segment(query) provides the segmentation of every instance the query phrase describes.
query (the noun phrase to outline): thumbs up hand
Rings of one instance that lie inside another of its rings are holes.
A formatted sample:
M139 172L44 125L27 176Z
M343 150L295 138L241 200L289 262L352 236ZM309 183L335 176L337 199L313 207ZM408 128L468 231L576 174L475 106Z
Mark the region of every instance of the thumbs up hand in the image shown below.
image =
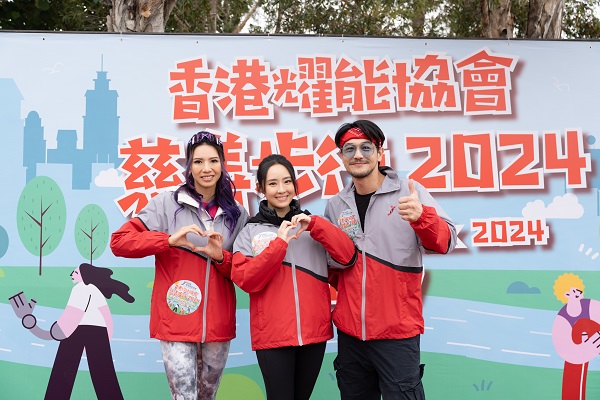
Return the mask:
M397 210L403 220L410 222L414 222L418 220L421 215L423 211L422 205L419 198L418 194L414 186L414 181L410 178L408 185L410 193L408 196L404 196L399 198L398 202L398 206Z

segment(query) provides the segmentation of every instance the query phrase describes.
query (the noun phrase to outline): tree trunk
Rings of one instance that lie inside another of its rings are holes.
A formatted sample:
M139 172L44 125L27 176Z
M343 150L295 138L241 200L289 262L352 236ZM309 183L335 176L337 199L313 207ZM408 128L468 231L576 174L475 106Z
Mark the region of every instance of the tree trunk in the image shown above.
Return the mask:
M211 33L216 33L217 31L217 27L218 9L217 0L210 0L210 12L208 20L208 27L209 25L208 32Z
M176 0L104 0L112 7L107 18L107 30L110 32L164 32L166 24L171 12L176 4Z
M514 22L511 10L511 0L481 0L482 28L482 36L489 38L513 38Z
M280 1L278 1L277 4L277 16L276 20L274 33L276 34L280 34L281 24L283 18L282 13L283 15L282 5Z
M536 39L560 39L562 31L562 18L565 0L529 0L529 6L527 24L526 37Z
M413 14L411 18L411 24L413 36L418 37L423 37L424 35L425 15L426 11L425 6L422 2L415 2L413 9Z

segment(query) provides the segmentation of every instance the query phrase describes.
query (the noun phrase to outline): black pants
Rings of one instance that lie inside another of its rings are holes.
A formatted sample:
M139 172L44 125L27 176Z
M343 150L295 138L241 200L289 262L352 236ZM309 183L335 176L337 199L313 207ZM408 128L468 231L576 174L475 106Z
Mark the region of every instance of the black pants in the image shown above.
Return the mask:
M404 339L363 341L346 334L338 330L338 355L334 361L334 366L342 400L379 400L383 396L383 400L425 400L425 395L421 380L424 365L420 365L420 336Z
M81 325L76 328L72 335L60 342L51 373L45 396L45 400L70 400L78 368L84 348L86 352L89 369L96 395L99 400L113 400L124 399L115 372L107 330L105 327Z
M261 350L256 351L259 366L263 376L268 400L308 400L314 388L324 357L326 342L314 344Z

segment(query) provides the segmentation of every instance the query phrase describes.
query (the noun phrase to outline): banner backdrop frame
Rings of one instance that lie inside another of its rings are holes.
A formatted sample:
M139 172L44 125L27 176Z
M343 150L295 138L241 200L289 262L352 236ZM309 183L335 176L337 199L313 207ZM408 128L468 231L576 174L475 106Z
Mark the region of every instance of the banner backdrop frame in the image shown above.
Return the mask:
M148 323L154 259L117 259L107 246L109 235L140 210L150 197L181 182L185 144L192 134L204 128L222 137L240 202L253 214L258 210L254 174L261 157L278 152L292 159L301 183L300 202L313 213L322 215L327 200L349 181L332 138L340 124L360 119L376 121L386 135L384 163L425 185L457 225L460 245L449 255L425 255L424 306L425 332L421 340L425 390L429 399L561 399L564 360L557 351L567 339L553 327L563 305L555 293L555 281L566 273L595 309L600 299L600 210L598 169L600 124L597 99L600 87L595 71L600 62L600 42L312 36L129 34L1 31L0 36L0 118L2 185L0 224L0 375L5 398L43 398L58 343L39 340L24 328L12 309L16 293L37 301L34 312L41 327L48 330L66 306L72 286L69 273L84 261L113 270L113 277L128 284L136 301L130 305L113 296L108 302L116 325L111 343L114 363L125 399L168 398L169 394L158 342L148 336ZM218 399L265 399L264 386L249 339L248 295L237 289L237 328ZM339 399L332 362L337 350L336 336L327 345L325 360L312 399ZM87 399L94 394L85 354L80 364L72 399ZM587 399L600 397L600 360L596 356L588 362ZM28 213L28 201L43 205L44 197L54 205L42 230ZM91 219L99 223L93 246L84 232ZM40 251L39 234L48 239Z

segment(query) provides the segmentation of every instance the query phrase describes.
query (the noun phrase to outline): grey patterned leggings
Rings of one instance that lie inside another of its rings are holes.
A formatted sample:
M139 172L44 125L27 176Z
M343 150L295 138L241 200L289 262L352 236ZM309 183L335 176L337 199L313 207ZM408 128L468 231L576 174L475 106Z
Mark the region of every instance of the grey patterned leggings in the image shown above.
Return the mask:
M214 400L227 359L230 346L230 342L219 342L205 343L160 341L164 365L173 400Z

